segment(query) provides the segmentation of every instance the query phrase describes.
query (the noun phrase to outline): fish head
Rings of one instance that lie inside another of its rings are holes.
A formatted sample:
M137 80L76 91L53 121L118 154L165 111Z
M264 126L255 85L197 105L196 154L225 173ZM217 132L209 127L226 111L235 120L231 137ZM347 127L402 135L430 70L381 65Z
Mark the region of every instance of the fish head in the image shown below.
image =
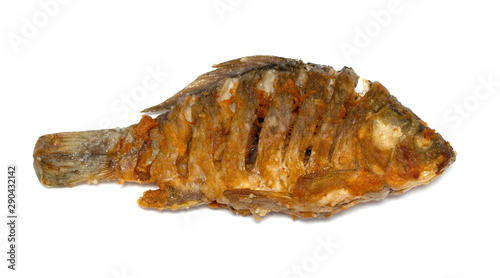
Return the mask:
M364 125L360 130L359 138L361 142L366 165L371 171L383 177L389 186L396 190L405 190L420 184L426 184L438 176L450 165L455 161L456 154L450 144L439 134L432 129L409 109L400 104L394 97L390 96L385 88L381 85L372 87L372 95L367 97L372 99L369 111Z

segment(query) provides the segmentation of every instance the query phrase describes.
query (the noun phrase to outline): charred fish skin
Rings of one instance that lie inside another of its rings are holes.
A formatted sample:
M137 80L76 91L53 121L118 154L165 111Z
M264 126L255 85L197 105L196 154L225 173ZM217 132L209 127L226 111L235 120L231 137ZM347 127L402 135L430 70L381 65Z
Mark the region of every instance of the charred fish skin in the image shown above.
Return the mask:
M455 153L449 143L400 103L379 83L366 81L362 95L354 91L359 77L348 67L336 72L333 68L290 59L271 56L250 56L218 64L215 70L202 75L180 92L159 105L149 108L145 112L166 111L155 119L145 115L138 124L127 128L98 131L60 133L40 137L34 149L34 167L40 182L47 186L65 187L84 182L110 180L158 184L158 190L147 190L137 203L142 207L175 210L205 204L211 207L225 207L244 215L251 214L258 219L270 212L284 212L296 218L328 217L357 203L382 199L389 195L400 194L418 185L429 183L455 161Z

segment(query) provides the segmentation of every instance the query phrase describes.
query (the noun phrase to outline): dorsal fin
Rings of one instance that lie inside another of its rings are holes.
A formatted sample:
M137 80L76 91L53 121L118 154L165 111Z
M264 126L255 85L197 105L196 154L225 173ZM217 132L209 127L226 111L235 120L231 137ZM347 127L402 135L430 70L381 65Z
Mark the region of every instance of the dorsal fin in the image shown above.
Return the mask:
M279 57L258 55L260 56L250 56L232 60L212 66L217 69L201 75L197 79L173 96L162 103L143 110L142 112L155 112L165 110L169 110L181 100L190 95L198 94L227 77L232 77L238 75L257 69L269 67L283 63L287 63L296 60Z

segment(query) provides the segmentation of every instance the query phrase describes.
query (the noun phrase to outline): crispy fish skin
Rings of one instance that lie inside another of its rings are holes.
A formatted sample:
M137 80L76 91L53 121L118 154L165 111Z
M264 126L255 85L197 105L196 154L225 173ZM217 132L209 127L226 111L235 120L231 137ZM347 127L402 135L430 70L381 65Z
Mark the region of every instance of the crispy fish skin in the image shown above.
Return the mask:
M354 92L359 77L349 67L336 72L333 68L290 59L271 56L251 56L216 65L216 70L202 75L180 92L163 103L145 110L145 112L166 111L155 119L145 115L137 125L119 129L51 134L40 137L34 149L34 168L41 183L50 187L63 187L85 182L113 180L158 184L159 189L146 191L138 201L141 207L175 210L205 204L211 207L226 207L244 215L251 214L257 219L271 212L284 212L296 218L328 217L357 203L382 199L389 195L400 194L416 186L428 183L438 176L455 161L455 153L449 143L417 117L413 112L399 103L380 83L365 81L363 95Z

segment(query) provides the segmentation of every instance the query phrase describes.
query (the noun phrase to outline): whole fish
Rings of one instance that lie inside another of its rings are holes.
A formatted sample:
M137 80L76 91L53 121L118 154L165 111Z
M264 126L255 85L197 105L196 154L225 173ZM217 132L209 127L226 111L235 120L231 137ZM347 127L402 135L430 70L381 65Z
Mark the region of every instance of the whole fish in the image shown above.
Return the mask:
M225 207L244 215L252 214L256 220L270 212L283 212L297 218L328 217L357 203L382 199L389 195L400 194L416 186L428 183L442 173L457 157L450 144L411 111L399 103L380 83L363 80L363 92L356 93L358 77L352 69L345 67L338 72L331 67L273 56L250 56L215 65L215 70L202 75L170 99L143 112L166 111L155 119L144 115L138 124L129 127L94 131L55 133L38 138L34 151L34 168L41 183L49 187L65 187L85 182L94 183L105 180L114 180L143 183L156 183L159 189L146 191L138 201L140 207L175 210L206 204L211 207Z

